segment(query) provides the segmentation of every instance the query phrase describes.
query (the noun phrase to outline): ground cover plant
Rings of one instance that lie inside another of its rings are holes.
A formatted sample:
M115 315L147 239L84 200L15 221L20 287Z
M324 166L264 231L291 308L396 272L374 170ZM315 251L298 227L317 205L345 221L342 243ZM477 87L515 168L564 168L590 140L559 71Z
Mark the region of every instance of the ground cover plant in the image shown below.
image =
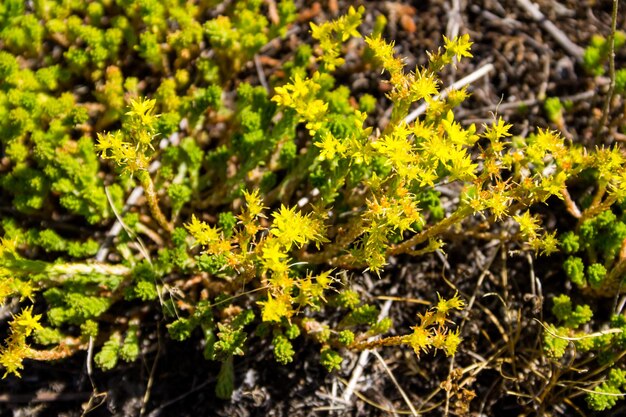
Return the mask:
M3 324L0 362L8 394L1 402L16 413L170 415L169 406L201 391L203 401L188 404L181 413L239 415L261 408L276 415L314 412L312 404L282 411L276 400L264 402L258 372L314 372L313 385L334 381L326 411L348 412L354 394L360 400L353 410L358 415L396 412L464 415L476 411L565 414L615 408L626 390L623 281L626 268L626 164L621 145L626 124L622 43L616 3L607 5L608 31L589 37L587 49L576 50L576 70L607 90L600 90L596 119L573 127L579 98L537 92L537 99L507 107L517 112L503 118L507 102L475 121L471 116L474 101L468 81L449 89L448 76L466 68L486 46L462 30L440 31L419 48L419 58L405 56L400 33L415 33L416 9L410 5L330 2L325 6L291 1L173 1L127 0L83 2L8 1L0 5L0 297ZM378 357L397 399L374 400L356 390L368 353ZM25 386L30 374L61 398L68 389L86 394L50 407ZM159 396L159 366L174 372L171 385L203 381L179 396ZM54 386L54 370L69 364L80 378ZM111 386L118 376L131 394L124 397ZM393 373L380 354L397 358ZM410 307L392 311L392 303ZM402 372L406 386L393 376Z

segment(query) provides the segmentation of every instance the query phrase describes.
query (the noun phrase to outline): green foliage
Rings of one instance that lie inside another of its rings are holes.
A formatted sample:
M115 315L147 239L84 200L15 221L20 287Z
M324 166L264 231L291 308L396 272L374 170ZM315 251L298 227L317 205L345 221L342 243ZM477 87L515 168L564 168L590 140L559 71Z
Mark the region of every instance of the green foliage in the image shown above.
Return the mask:
M94 360L97 366L103 370L108 370L112 369L116 366L120 356L121 340L121 336L117 333L113 333L110 337L104 344L99 352L94 356Z
M223 212L219 214L218 224L223 231L226 238L232 237L237 221L236 217L230 212Z
M140 352L139 339L138 335L139 331L138 323L134 323L129 326L127 331L123 342L121 346L119 351L119 355L121 359L127 362L132 362L136 360Z
M292 344L286 336L278 334L273 338L272 343L274 346L274 354L276 361L282 364L286 364L293 361L293 356L295 352Z
M47 327L43 327L37 330L34 334L34 339L38 345L56 345L60 343L63 339L63 334L57 329Z
M548 120L560 127L562 127L564 123L563 118L563 106L558 97L551 97L546 99L544 103L544 107Z
M220 64L222 72L225 75L233 71L238 72L244 63L250 59L272 38L284 35L288 24L295 20L296 14L295 6L292 0L281 0L278 4L278 19L271 22L260 13L262 2L254 0L245 0L237 2L232 6L228 16L221 15L214 19L205 22L202 26L204 33L218 56L216 62Z
M328 348L321 351L321 356L320 361L323 366L330 372L334 370L340 369L343 359L339 353L331 349Z
M184 318L180 318L175 321L171 323L167 326L170 337L175 340L182 341L187 339L191 336L191 332L193 327L190 320Z
M604 382L594 389L594 392L587 395L586 400L590 408L597 411L602 411L612 408L623 396L626 390L626 371L615 368L609 371L608 380Z
M574 309L569 295L560 295L553 299L552 313L560 323L558 327L552 324L546 326L544 336L544 351L551 359L572 362L572 357L565 359L566 353L570 347L576 348L570 351L575 359L579 355L594 353L600 365L604 365L600 370L608 368L608 372L604 372L606 379L597 385L593 391L587 394L586 399L588 406L593 410L600 411L612 408L626 390L626 371L620 368L615 361L624 347L624 333L626 329L626 315L615 315L611 321L612 328L610 330L591 333L583 326L590 322L593 315L591 308L587 305L578 305Z
M569 232L561 237L561 246L566 253L579 256L570 256L563 265L565 272L569 279L580 288L591 288L598 294L611 295L617 288L621 279L620 275L623 267L621 251L624 239L626 239L626 224L610 209L605 209L592 218L581 220L577 233ZM586 258L589 262L585 265Z
M563 266L566 274L571 281L578 286L582 287L586 285L586 280L584 274L584 265L582 259L577 257L569 257L565 262Z
M569 341L565 338L569 333L567 329L563 327L555 327L554 325L550 325L547 332L544 335L544 350L548 356L552 358L559 359L563 357L569 345Z
M580 249L580 245L579 236L573 232L569 231L561 236L561 240L560 245L563 252L567 254L575 253ZM569 272L568 275L569 277Z
M392 320L388 317L382 319L371 325L371 326L368 332L374 335L383 334L387 333L392 327Z
M359 110L364 113L371 113L375 110L376 104L376 98L373 96L369 94L363 94L359 99Z
M233 362L232 357L228 357L224 362L222 362L220 370L218 374L216 388L216 394L218 398L225 399L230 399L234 390L234 373Z
M607 274L606 268L603 265L596 263L588 266L587 270L588 282L592 288L599 288L602 286Z
M379 312L379 310L374 305L365 304L355 308L346 316L342 322L342 324L346 326L365 325L372 325L376 322Z
M87 338L91 337L93 338L97 337L99 331L97 322L92 320L86 320L80 327L81 333L82 338Z
M86 295L80 292L71 292L69 290L62 294L59 292L52 292L49 290L44 294L52 307L48 310L47 315L49 322L55 326L59 326L65 323L72 324L80 324L88 319L97 318L102 314L110 307L112 300L102 297ZM58 295L59 299L55 299Z
M600 35L594 35L584 52L583 59L583 63L587 71L596 76L603 75L605 71L604 65L609 58L610 49L610 45L607 38L605 38ZM614 45L616 51L626 43L626 33L619 31L615 33Z
M585 333L576 331L581 326L589 322L594 314L588 305L578 305L574 308L569 296L563 294L553 298L553 303L552 312L561 325L558 328L550 323L544 335L544 351L551 357L557 359L562 358L571 342L573 340L576 346L586 350L585 346L594 344L594 337L586 337Z
M347 289L340 292L334 299L335 302L342 307L352 310L359 305L361 301L358 293L353 290Z
M350 345L354 342L355 336L355 335L352 331L348 330L344 330L339 333L338 338L339 343L345 346L349 346Z
M5 238L15 239L26 244L30 247L39 247L48 252L63 252L74 258L86 258L95 255L98 250L99 246L98 242L92 239L88 239L84 241L66 239L52 229L40 230L35 228L26 230L19 228L14 220L10 218L6 218L2 220L1 226L4 231Z
M576 328L588 322L592 317L592 311L588 305L579 305L573 310L570 298L566 295L561 295L554 298L553 303L552 312L559 321L563 322L564 326L571 328Z
M346 269L383 275L391 256L417 256L438 250L457 229L476 235L497 222L512 219L517 226L506 243L547 256L557 250L556 232L545 230L532 206L562 197L569 180L584 172L594 174L599 193L574 230L561 236L560 247L570 256L564 266L567 276L580 288L614 295L622 270L621 244L626 236L626 226L612 210L626 195L625 159L617 147L589 152L564 140L556 131L539 130L527 137L512 137L511 126L499 117L481 127L456 121L454 109L469 96L467 88L442 93L441 72L472 56L469 35L442 39L442 46L428 55L425 65L409 70L390 42L382 38L387 19L378 17L363 49L354 48L355 68L369 77L382 72L388 95L380 98L344 86L346 50L360 35L365 8L351 8L336 20L310 24L313 45L300 45L258 86L247 65L275 38L283 36L297 14L293 0L223 2L217 14L213 2L133 0L81 2L40 1L0 4L0 195L13 206L1 223L0 260L0 303L21 308L9 324L6 340L0 348L0 363L8 373L19 374L24 359L53 360L83 350L88 340L97 345L96 364L107 371L120 361L135 361L141 353L143 320L152 320L155 308L164 315L171 340L202 340L205 358L222 363L216 386L217 396L228 399L234 390L234 361L259 339L271 341L276 361L286 365L295 359L294 341L318 345L321 364L330 371L341 368L341 351L400 345L412 348L416 355L437 351L454 356L462 341L459 329L452 329L452 313L465 307L458 295L438 299L434 307L418 317L411 333L384 337L393 328L392 318L380 318L376 301L348 286ZM589 306L573 306L569 297L558 296L553 311L559 322L545 348L556 360L565 354L572 333L592 319ZM608 353L626 339L617 332L575 341L577 347ZM453 184L460 196L447 205L442 205L441 184ZM548 98L545 109L556 124L561 113L561 103ZM414 103L426 103L426 112L415 121L405 121ZM379 107L392 109L388 124L374 130ZM130 307L134 314L124 320L109 319ZM30 338L44 349L30 347ZM597 41L601 61L604 47Z
M617 70L615 74L615 93L617 94L624 95L626 92L626 68L622 68L622 69Z
M293 324L287 323L285 327L285 336L290 340L292 340L300 336L301 332L300 327L295 324Z
M158 290L156 286L156 281L157 275L151 265L146 262L139 262L133 269L131 273L133 281L131 285L126 288L125 293L125 297L128 299L138 298L143 301L153 300L157 298L158 294Z

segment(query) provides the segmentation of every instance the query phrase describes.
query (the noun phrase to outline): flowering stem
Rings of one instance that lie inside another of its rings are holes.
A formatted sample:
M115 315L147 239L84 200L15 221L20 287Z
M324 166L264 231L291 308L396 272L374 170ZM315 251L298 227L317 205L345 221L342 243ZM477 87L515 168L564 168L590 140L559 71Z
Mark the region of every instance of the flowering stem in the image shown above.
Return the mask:
M406 343L407 336L401 335L397 336L394 336L378 339L372 341L356 342L349 346L349 350L358 351L368 350L380 347L389 346L396 346L401 345Z
M592 203L591 206L584 210L578 220L576 229L578 230L586 220L587 220L610 208L617 200L617 197L613 194L609 196L604 200L605 201Z
M53 264L45 269L46 274L52 281L57 282L63 277L81 274L85 275L92 274L96 274L120 276L130 275L131 269L123 265L100 263L64 263L62 264Z
M139 171L137 176L144 190L150 211L153 217L162 228L171 233L173 229L172 225L167 220L160 208L158 203L158 199L153 182L148 171L146 170Z
M28 347L25 357L38 361L47 361L63 359L73 355L78 351L88 348L86 344L82 343L79 339L71 337L66 337L62 343L50 350L39 350Z
M459 209L451 215L438 223L424 230L420 233L415 235L408 240L400 244L394 246L389 249L387 253L389 255L394 255L404 253L411 250L412 247L428 240L440 234L472 213L473 209L468 206Z
M348 246L363 233L364 225L362 218L358 217L354 217L348 224L339 228L337 234L336 242L327 246L322 252L315 253L301 252L299 260L314 264L324 263L331 259L338 253Z
M578 219L582 216L582 214L580 210L576 204L571 197L566 187L564 187L561 194L563 196L567 211L573 216Z

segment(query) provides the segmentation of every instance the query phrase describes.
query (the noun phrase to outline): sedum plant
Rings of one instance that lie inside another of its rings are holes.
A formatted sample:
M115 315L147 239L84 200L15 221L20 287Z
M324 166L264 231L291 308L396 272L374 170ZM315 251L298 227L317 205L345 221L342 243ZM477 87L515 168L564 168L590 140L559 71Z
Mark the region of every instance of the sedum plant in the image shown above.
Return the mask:
M586 293L596 296L612 297L621 292L624 278L626 252L624 242L626 238L626 225L623 221L624 183L624 165L626 157L620 147L616 146L611 148L599 148L591 157L593 162L581 177L588 183L591 178L592 192L578 203L571 196L565 187L563 192L566 209L575 219L575 227L560 236L560 248L568 256L563 265L565 273L572 283Z
M351 8L337 20L310 24L314 47L300 45L282 71L271 74L269 88L231 79L271 38L283 35L296 14L292 1L278 1L276 9L265 18L261 1L226 2L216 17L212 7L221 2L137 1L56 2L43 0L29 4L11 1L0 6L0 38L7 49L0 52L0 93L1 193L13 200L14 213L2 222L3 239L0 249L0 301L15 309L8 336L0 350L0 363L8 374L19 374L25 359L55 360L96 345L95 363L105 371L141 355L142 322L154 318L140 307L111 323L103 319L116 307L146 304L163 312L171 339L202 338L205 358L221 362L216 392L229 398L234 386L234 362L254 340L269 340L278 363L289 364L296 356L293 340L306 338L319 346L321 363L329 370L340 368L342 351L404 345L419 354L440 350L454 356L462 339L449 317L465 305L457 295L439 300L433 309L419 316L411 332L387 336L393 323L346 285L343 270L383 272L391 256L418 256L441 249L457 228L485 230L511 218L520 230L507 238L522 248L549 255L559 248L555 232L545 231L532 207L554 197L567 200L567 180L595 169L603 190L581 217L589 221L624 197L624 160L618 148L586 153L553 131L541 130L527 137L515 137L501 116L480 128L455 121L454 109L470 95L466 88L444 92L440 72L471 56L469 35L446 39L421 68L408 68L379 30L360 41L364 8ZM390 90L384 103L391 108L389 123L375 130L368 113L375 109L372 95L355 93L338 81L348 41L359 45L364 68L381 73ZM25 219L32 214L48 220L59 213L87 224L86 229L64 231ZM460 198L444 211L437 187L456 183ZM413 103L426 102L426 113L413 122L407 117ZM144 199L124 205L124 198L135 195L138 186L143 190ZM96 228L114 227L122 231L105 236ZM50 47L62 52L44 59ZM336 324L329 319L334 313L342 317ZM28 65L19 56L32 57Z
M610 50L610 45L608 39L600 35L597 34L592 37L590 44L585 49L583 57L583 64L586 70L593 75L597 76L605 74L605 65L609 58ZM614 36L615 50L617 50L623 46L626 42L626 34L622 31L617 31ZM620 70L623 72L626 70Z
M285 35L288 24L296 19L296 9L292 0L282 0L278 1L268 20L261 12L261 7L263 3L261 0L245 0L236 2L231 6L232 10L228 16L221 15L204 23L202 28L215 52L217 59L213 61L205 61L205 65L212 66L217 62L223 74L227 74L233 71L237 72L241 70L243 65L248 61L273 38Z
M566 375L571 372L575 375L573 380L578 387L583 387L586 394L586 402L590 409L600 411L610 409L620 400L624 393L623 376L625 371L619 361L625 348L626 320L624 316L619 314L613 315L605 328L594 332L590 331L588 324L594 314L588 305L578 305L574 308L570 297L565 294L554 298L552 311L559 323L558 327L552 324L547 327L544 337L544 350L548 356L559 363L563 368L559 375ZM584 374L583 367L589 367L592 360L596 362L591 369L589 376ZM562 376L563 381L569 378Z
M626 238L626 224L619 220L612 210L609 209L590 219L581 222L577 232L568 232L561 237L561 244L564 251L570 255L563 264L564 271L573 284L585 291L594 293L598 295L611 296L615 295L623 284L625 263L623 249L623 243Z
M566 258L563 264L563 272L573 285L572 298L577 291L588 300L597 301L593 306L599 306L603 300L619 297L623 292L626 267L626 226L623 220L623 185L625 156L621 149L617 146L610 148L599 148L591 157L595 159L594 163L581 173L576 185L586 184L591 191L578 202L571 197L566 187L563 192L565 207L575 220L573 230L563 233L559 239L559 245ZM594 313L589 304L574 306L569 295L562 294L554 297L552 311L558 325L548 324L544 336L544 351L563 368L559 372L563 380L574 380L576 388L582 388L587 392L586 399L589 408L600 411L612 408L620 398L624 390L618 381L623 371L620 361L624 347L624 314L617 309L603 319L596 317L592 329L590 321ZM593 372L583 376L579 370L589 366Z

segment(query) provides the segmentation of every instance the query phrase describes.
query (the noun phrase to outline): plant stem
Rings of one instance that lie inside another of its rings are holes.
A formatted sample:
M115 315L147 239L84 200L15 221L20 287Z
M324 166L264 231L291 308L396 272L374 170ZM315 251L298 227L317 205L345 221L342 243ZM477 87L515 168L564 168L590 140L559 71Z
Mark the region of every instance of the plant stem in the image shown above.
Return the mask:
M68 337L57 346L49 350L39 350L28 347L26 352L26 357L33 360L42 361L47 361L58 360L70 357L80 350L86 349L88 347L78 339L72 337Z
M609 209L617 200L616 194L611 194L603 201L598 201L591 204L591 206L584 210L581 215L577 222L576 230L579 230L582 224L587 220L592 218L602 212Z
M606 96L602 111L602 116L600 121L594 132L594 140L603 128L607 121L610 111L611 103L614 97L615 87L615 37L617 20L618 10L618 0L613 0L613 4L611 22L611 32L609 38L609 76L610 80L609 89Z
M564 187L562 191L562 195L564 199L565 205L567 210L571 215L577 219L579 219L582 215L581 211L580 210L572 198L568 191L566 187Z
M453 225L459 222L464 218L472 213L473 209L468 206L459 209L451 215L438 223L424 230L403 243L393 246L387 251L387 255L394 255L404 253L411 250L412 247L428 240L440 234Z
M373 340L373 341L358 342L353 344L349 346L349 349L356 351L368 350L373 349L378 347L389 346L396 346L404 344L407 336L401 335L399 336L393 336L385 338Z
M160 208L158 203L158 199L153 182L148 171L146 169L138 172L137 176L143 188L151 214L160 226L167 231L171 233L173 229L172 225L167 220Z
M131 269L124 265L101 263L93 263L89 264L85 263L65 263L63 264L51 264L45 271L49 277L54 281L58 281L57 277L66 276L70 276L80 274L96 274L122 276L130 275Z
M351 221L346 225L341 226L338 230L336 241L326 246L322 252L314 253L302 252L299 257L300 260L313 264L317 264L326 262L333 257L346 248L362 234L364 229L364 223L361 217L353 217Z

